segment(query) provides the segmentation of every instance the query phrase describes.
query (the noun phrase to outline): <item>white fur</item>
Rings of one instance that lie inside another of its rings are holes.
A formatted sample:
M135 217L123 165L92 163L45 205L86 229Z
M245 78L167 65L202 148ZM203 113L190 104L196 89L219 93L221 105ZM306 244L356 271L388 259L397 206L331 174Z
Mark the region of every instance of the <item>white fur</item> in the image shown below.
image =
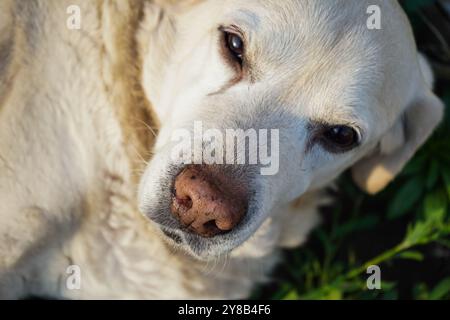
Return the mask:
M431 93L421 74L413 39L407 21L396 1L377 0L383 11L383 31L370 31L365 28L366 8L374 0L336 1L303 0L269 1L182 1L178 5L163 1L147 1L145 8L145 17L137 37L144 60L142 84L162 126L154 150L155 155L143 176L137 201L130 163L125 151L123 132L106 86L115 52L105 44L111 36L106 25L116 20L105 9L102 26L95 1L51 0L17 3L7 0L0 5L0 55L9 56L0 66L0 298L19 298L30 294L73 299L232 298L248 297L254 285L266 279L277 261L279 248L300 246L319 220L316 209L319 200L294 205L295 200L308 192L314 194L331 183L340 173L373 152L413 101ZM192 256L189 248L169 246L158 227L140 214L155 204L170 161L170 138L174 128L187 127L195 120L202 120L221 129L238 127L282 127L283 149L279 176L257 177L253 183L262 187L259 202L261 209L247 220L243 231L198 259ZM210 95L224 87L235 74L219 54L217 26L230 23L245 25L253 44L248 48L256 62L254 81L243 80L220 94ZM358 125L364 132L363 146L345 154L330 154L317 145L307 153L308 119ZM80 4L83 14L83 31L72 31L65 28L66 9L69 4ZM66 268L73 264L82 267L82 289L71 291L66 288ZM420 134L424 141L439 120L438 114ZM400 149L402 139L386 149L390 153ZM107 9L108 2L97 1Z

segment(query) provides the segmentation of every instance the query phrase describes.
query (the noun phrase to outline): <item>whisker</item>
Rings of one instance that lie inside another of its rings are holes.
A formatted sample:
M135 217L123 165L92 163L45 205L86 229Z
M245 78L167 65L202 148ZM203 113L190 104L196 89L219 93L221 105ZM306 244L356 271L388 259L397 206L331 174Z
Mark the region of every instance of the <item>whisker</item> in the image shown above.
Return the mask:
M153 137L157 138L157 134L155 130L149 125L144 121L140 119L136 118L134 119L136 120L144 125L153 135Z

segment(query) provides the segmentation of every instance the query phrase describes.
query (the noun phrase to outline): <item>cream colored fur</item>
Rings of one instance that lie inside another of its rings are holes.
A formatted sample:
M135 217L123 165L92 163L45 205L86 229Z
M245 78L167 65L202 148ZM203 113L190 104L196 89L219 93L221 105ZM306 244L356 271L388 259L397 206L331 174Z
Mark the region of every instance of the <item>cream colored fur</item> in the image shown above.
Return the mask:
M422 75L414 42L405 17L395 1L310 1L207 1L44 0L38 1L1 0L0 9L0 298L17 298L33 295L72 299L247 298L255 285L266 280L277 262L280 248L299 246L318 222L317 207L321 200L320 191L342 172L354 164L355 181L370 192L376 192L387 184L431 133L441 118L443 106L430 91L431 73L421 61L426 77ZM197 118L236 125L238 119L247 118L250 126L260 119L270 127L278 121L293 128L287 135L289 153L283 153L283 167L278 178L257 180L271 190L260 200L265 213L249 219L249 227L230 242L198 259L187 248L169 245L158 227L140 213L157 200L159 182L168 163L167 142L173 129ZM260 47L252 51L253 58L261 61L257 66L259 79L254 83L243 83L214 98L208 94L227 84L234 75L217 53L217 25L235 19L253 27ZM332 119L358 122L366 131L366 139L360 148L345 155L332 156L318 149L305 153L306 125L284 118L287 113L294 119ZM365 8L374 2L382 5L385 32L351 29L349 25L365 23ZM70 30L65 27L68 5L79 4L82 14L82 30ZM77 264L82 270L82 289L68 291L66 268ZM152 152L153 129L160 129L151 160L138 189L136 177ZM280 111L279 118L269 113L262 119L257 108L264 105ZM205 106L217 106L214 116L204 110ZM410 131L405 133L402 128L404 114ZM348 96L338 95L350 88Z

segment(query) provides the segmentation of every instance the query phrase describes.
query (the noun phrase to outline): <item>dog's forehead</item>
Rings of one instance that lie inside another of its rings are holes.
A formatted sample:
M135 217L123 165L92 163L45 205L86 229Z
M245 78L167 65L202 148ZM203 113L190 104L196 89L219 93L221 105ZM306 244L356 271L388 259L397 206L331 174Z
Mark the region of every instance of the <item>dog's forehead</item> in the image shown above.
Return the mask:
M368 96L354 91L369 88L375 89L373 84L378 83L376 68L380 69L379 52L382 48L377 36L367 29L367 8L362 1L290 1L264 1L252 0L228 13L234 23L243 29L248 36L250 61L254 72L261 76L261 80L270 79L271 83L281 86L282 98L292 104L308 96L308 105L325 106L315 110L324 110L330 101L344 105L356 105L356 101L350 101L355 97Z
M297 107L296 111L308 112L310 117L315 117L320 120L334 116L336 122L349 119L354 114L370 119L392 119L398 116L404 103L402 96L408 96L408 84L397 80L410 78L410 68L417 60L415 43L407 18L396 0L232 0L220 2L209 0L187 17L185 27L194 26L199 30L216 32L218 26L234 25L241 29L247 46L246 56L253 84L260 83L259 90L253 90L255 96L269 94L282 104ZM369 8L375 5L380 11L381 29L372 29L367 26L371 16Z
M289 47L285 44L291 44L297 41L304 41L309 40L309 36L315 36L316 38L331 37L336 34L360 27L370 31L367 25L370 15L370 7L374 5L379 8L383 21L390 19L395 15L397 10L392 10L392 0L286 0L282 1L266 0L233 0L234 5L222 4L222 12L239 24L241 23L257 36L270 38L275 43L279 44L280 50Z
M392 74L398 67L388 58L394 56L392 47L405 31L406 25L395 1L385 0L338 0L334 1L300 0L273 1L269 0L250 0L245 3L238 1L238 8L227 13L249 34L249 60L254 62L254 71L275 85L281 85L282 98L293 105L303 100L307 106L311 106L310 114L319 118L333 115L337 117L336 121L351 117L351 113L363 114L367 112L367 117L372 117L381 110L364 110L371 106L377 105L380 96L388 96L383 92L390 89L385 85L387 70ZM370 16L368 9L372 5L377 5L380 10L381 29L374 29L367 27Z
M368 27L369 16L367 12L369 2L362 0L327 1L291 0L282 1L252 0L234 10L230 9L229 15L233 17L236 24L243 28L248 37L249 53L259 64L259 68L274 70L276 66L288 66L288 70L294 70L310 63L329 64L333 62L337 65L344 63L352 63L359 67L366 63L370 66L372 58L384 51L385 45L389 40L391 32L399 32L398 28L393 30L386 24L382 30L373 30ZM393 11L383 16L383 19L392 20ZM384 5L384 12L391 7Z

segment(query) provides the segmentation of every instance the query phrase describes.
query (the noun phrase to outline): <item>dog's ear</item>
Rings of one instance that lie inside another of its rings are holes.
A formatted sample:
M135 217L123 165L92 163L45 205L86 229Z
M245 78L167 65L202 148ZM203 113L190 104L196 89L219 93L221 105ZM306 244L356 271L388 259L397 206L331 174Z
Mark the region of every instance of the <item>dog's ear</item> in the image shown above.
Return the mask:
M376 194L386 187L404 167L416 152L432 133L442 119L444 107L442 102L428 89L424 89L422 93L409 105L404 113L393 127L381 140L375 152L369 156L359 161L352 169L353 178L358 186L369 194ZM432 75L429 67L423 71L426 82L431 86L432 84ZM427 63L421 60L421 64Z

